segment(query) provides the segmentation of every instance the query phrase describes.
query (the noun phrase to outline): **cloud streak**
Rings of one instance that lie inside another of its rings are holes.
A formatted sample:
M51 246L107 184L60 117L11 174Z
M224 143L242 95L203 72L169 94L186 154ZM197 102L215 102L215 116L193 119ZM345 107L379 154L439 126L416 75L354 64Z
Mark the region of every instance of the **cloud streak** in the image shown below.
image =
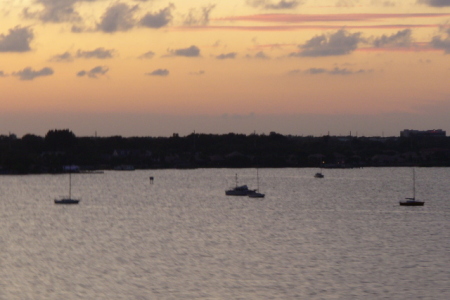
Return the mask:
M88 58L107 59L112 58L114 55L114 50L110 49L105 49L101 47L96 49L95 50L89 51L78 50L76 53L76 57L79 58L85 58L90 59Z
M301 30L310 29L325 30L342 29L343 25L288 25L266 26L216 26L213 25L209 26L189 26L177 27L172 30L184 31L201 30L247 31L264 32L281 32ZM398 24L380 25L374 24L376 25L346 25L345 28L348 29L356 29L360 30L369 29L389 29L422 28L438 28L442 27L441 25L427 24Z
M156 76L165 77L169 75L170 74L169 70L165 69L157 69L153 71L145 74L145 75L150 76Z
M221 54L217 56L216 55L216 59L222 60L229 59L235 59L237 55L237 53L235 52L231 52L229 53Z
M70 52L64 52L64 53L56 55L55 55L48 61L55 62L70 62L74 60L74 58Z
M78 77L82 77L86 76L90 78L98 78L98 77L106 74L109 70L109 68L105 66L97 66L88 71L83 70L78 72L77 75Z
M149 51L143 54L138 57L140 59L150 59L154 57L155 56L155 52L151 51Z
M282 23L294 23L317 22L345 22L368 21L386 19L399 19L422 18L441 18L450 16L450 13L404 13L382 14L373 14L362 13L358 14L261 14L241 16L233 16L214 19L220 21L242 21L259 22Z
M200 55L200 50L197 46L193 45L187 48L184 48L172 50L169 50L170 53L175 56L194 57L199 57Z
M304 1L300 0L279 0L278 2L274 1L266 0L247 0L246 3L250 6L256 8L260 8L268 10L294 9L298 7L298 6L304 3Z
M54 72L52 68L46 67L40 70L34 70L30 67L28 67L18 72L14 72L13 75L19 77L20 80L29 81L33 80L38 77L49 76L54 74Z
M318 75L322 74L333 75L349 75L362 74L372 72L372 70L367 70L361 69L356 71L346 68L342 68L336 67L332 69L320 68L310 68L305 70L295 69L297 70L292 70L287 73L290 75L297 75L301 74L312 75Z

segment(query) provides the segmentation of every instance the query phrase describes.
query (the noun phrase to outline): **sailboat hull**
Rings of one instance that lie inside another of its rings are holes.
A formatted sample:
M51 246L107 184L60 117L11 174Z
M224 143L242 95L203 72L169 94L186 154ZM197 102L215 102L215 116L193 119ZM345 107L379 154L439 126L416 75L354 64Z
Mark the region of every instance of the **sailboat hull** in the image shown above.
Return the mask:
M256 192L248 194L248 197L253 198L264 198L265 196L266 195L258 192Z
M402 201L398 203L402 206L424 206L424 202L418 201Z
M79 202L79 200L73 199L55 199L54 202L56 204L78 204Z

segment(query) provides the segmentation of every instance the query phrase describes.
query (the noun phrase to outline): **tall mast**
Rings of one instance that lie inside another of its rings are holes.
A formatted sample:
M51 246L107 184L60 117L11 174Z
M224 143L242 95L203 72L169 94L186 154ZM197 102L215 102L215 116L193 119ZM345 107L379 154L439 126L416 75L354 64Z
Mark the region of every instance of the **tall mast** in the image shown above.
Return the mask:
M259 177L258 168L256 169L257 171L257 191L259 191Z
M69 199L71 199L71 172L69 172Z

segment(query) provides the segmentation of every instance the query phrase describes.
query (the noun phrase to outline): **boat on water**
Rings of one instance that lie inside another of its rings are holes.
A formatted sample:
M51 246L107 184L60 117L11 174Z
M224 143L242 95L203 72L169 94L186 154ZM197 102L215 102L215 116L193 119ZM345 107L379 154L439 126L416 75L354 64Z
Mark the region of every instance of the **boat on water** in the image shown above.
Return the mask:
M422 206L424 205L424 201L419 201L415 199L416 195L415 182L415 170L413 167L413 197L409 198L405 198L405 201L401 201L399 202L400 206Z
M78 204L80 200L76 199L67 198L64 198L60 199L56 199L54 200L55 204Z
M69 195L68 197L64 197L60 199L55 199L54 202L56 204L78 204L80 200L78 199L72 199L71 194L71 173L69 173Z
M316 178L324 178L324 176L321 172L317 172L314 176Z
M324 162L321 161L319 164L320 172L315 173L314 177L317 178L324 178L324 176L322 172L322 167Z
M248 197L253 198L264 198L265 196L265 194L259 192L259 175L258 168L256 169L257 171L257 189L252 193L248 194Z
M243 185L239 186L238 184L237 173L235 178L236 184L237 185L233 188L225 191L225 194L228 196L247 196L250 194L255 192L255 190L250 190L247 185Z

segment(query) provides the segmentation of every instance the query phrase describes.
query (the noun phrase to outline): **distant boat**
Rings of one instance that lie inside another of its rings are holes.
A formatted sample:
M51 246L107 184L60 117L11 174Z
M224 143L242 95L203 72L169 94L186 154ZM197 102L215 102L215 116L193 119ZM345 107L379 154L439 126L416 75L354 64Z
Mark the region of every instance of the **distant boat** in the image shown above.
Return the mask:
M250 190L247 185L238 186L238 184L237 173L235 178L236 184L237 185L233 188L225 191L225 194L228 196L246 196L250 194L255 192L255 190Z
M78 199L72 199L71 196L71 173L69 173L69 196L67 198L55 199L54 202L56 204L78 204L80 200Z
M415 198L416 194L415 190L415 170L413 167L413 197L411 198L406 198L405 197L406 201L401 201L398 203L402 206L423 206L425 202L421 201L417 201Z
M320 172L315 173L314 177L317 178L324 178L324 176L321 171L322 171L322 164L324 163L320 162L319 166L320 168Z
M317 173L313 176L316 178L324 178L324 175L320 172Z
M256 169L257 171L257 189L252 193L248 194L248 197L253 198L264 198L265 196L265 194L259 192L259 175L258 168Z

